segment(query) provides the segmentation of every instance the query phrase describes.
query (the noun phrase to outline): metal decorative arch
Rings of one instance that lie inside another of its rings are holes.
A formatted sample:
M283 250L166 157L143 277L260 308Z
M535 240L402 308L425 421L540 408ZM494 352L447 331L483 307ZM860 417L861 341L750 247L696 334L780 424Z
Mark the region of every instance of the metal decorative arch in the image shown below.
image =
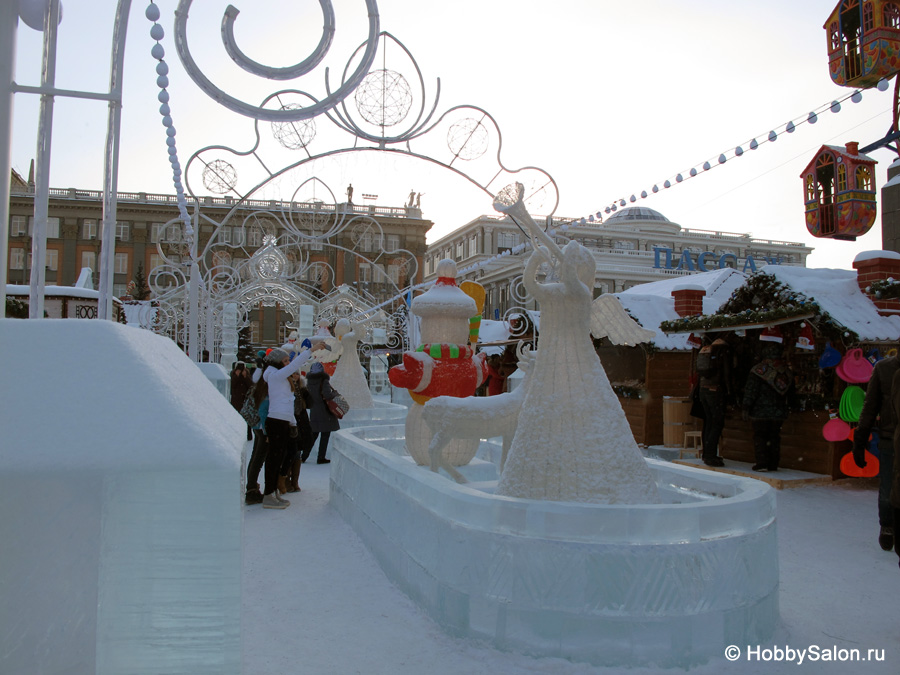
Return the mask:
M295 294L317 301L320 318L371 317L373 312L384 311L390 345L408 347L401 332L409 325L404 302L418 274L417 256L406 250L372 252L363 242L385 240L378 221L337 198L330 188L315 177L297 181L290 199L237 222L237 214L255 206L257 195L291 180L294 171L314 161L349 153L370 152L390 153L429 162L456 174L491 198L501 186L515 181L526 186L523 199L529 208L553 215L560 201L556 183L548 173L532 165L511 169L502 163L503 138L498 123L484 108L459 104L439 113L441 82L437 77L433 97L428 96L427 81L413 55L394 35L380 29L376 0L364 0L369 16L368 36L348 59L338 87L333 92L325 70L325 96L321 99L302 89L281 88L264 97L259 105L243 102L221 90L199 70L188 45L187 22L192 0L180 0L175 15L175 43L182 65L201 90L229 110L252 119L253 141L243 149L214 144L193 152L183 169L185 194L193 204L192 225L185 219L184 227L198 233L202 224L212 226L213 234L202 246L188 234L182 247L158 244L164 264L152 274L160 300L159 325L177 332L184 324L200 328L193 339L209 346L214 330L210 318L220 315L225 304L236 303L245 315L242 293L259 301L257 293L269 287L275 297L282 291L265 284L255 286L262 270L250 268L248 248L261 236L271 235L268 263L280 283L298 289ZM308 58L292 66L275 68L253 61L237 45L233 29L240 12L230 5L222 17L221 34L227 54L246 72L279 82L307 75L321 63L333 40L335 16L330 0L319 0L325 22L321 39ZM338 277L319 253L330 249L369 263L385 277L382 260L403 271L404 286L382 278L378 294L360 284L354 290L360 301L346 306L326 303L321 276ZM267 157L259 122L271 122L273 135L282 148L303 153L298 161L274 162ZM204 210L199 188L222 195L217 205L230 204L229 212L215 221ZM323 121L350 137L345 146L317 147ZM295 198L310 181L318 181L329 198L298 202ZM380 45L382 52L382 68L371 70ZM352 241L349 246L338 244L339 235ZM263 218L273 227L260 230Z

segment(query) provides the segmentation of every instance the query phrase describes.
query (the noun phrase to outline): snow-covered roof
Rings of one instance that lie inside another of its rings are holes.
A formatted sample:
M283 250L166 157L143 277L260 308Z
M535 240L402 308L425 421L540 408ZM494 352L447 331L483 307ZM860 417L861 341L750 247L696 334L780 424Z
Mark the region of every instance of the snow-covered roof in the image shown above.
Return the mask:
M687 350L692 348L687 344L688 334L665 334L659 328L661 321L678 319L679 315L675 312L672 291L689 287L706 290L706 294L703 298L703 314L714 313L747 278L742 272L728 268L690 275L689 280L679 277L635 286L615 295L626 311L640 323L643 328L655 331L656 335L652 341L661 350Z
M98 299L100 291L81 287L68 286L46 285L44 292L44 297L73 297L89 299ZM26 285L12 284L6 284L6 294L9 296L26 296L30 294L30 286Z
M771 275L794 290L816 301L824 312L828 312L835 321L857 333L861 341L900 341L900 316L880 316L873 302L858 287L856 271L821 268L817 269L774 265L766 265L760 270Z

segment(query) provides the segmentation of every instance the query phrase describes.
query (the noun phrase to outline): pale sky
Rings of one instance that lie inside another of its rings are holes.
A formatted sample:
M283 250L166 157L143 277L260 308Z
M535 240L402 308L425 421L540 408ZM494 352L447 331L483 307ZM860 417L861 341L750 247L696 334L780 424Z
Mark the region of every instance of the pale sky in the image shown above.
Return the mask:
M821 112L815 125L805 123L808 114L854 91L834 85L829 78L824 23L836 3L831 0L762 0L752 3L705 0L621 2L602 0L459 0L443 3L420 0L378 0L381 25L407 47L423 72L427 115L440 77L441 93L435 116L464 103L488 111L502 131L501 163L509 169L535 165L551 175L559 188L558 217L582 218L658 184L661 192L635 203L658 211L684 227L750 234L757 238L802 242L815 247L808 266L849 268L857 252L881 248L881 222L854 243L811 238L804 225L801 173L822 144L872 143L890 129L892 91L865 90L861 103L843 102L841 113ZM352 182L355 202L400 207L411 190L422 193L423 216L434 221L431 242L484 213L493 213L490 197L461 178L431 164L368 152L333 156L287 176L258 193L260 197L289 199L307 178L321 178L340 201ZM198 0L190 11L187 39L203 73L230 94L255 105L277 89L294 88L325 97L325 65L334 91L349 58L366 37L367 23L364 0L335 0L336 34L327 58L317 70L296 81L274 82L248 76L230 62L218 37L226 1ZM156 76L145 3L134 2L128 29L119 190L174 193L157 99ZM254 141L253 121L222 108L201 92L181 68L172 39L176 0L160 0L172 111L182 163L203 146L222 145L245 152ZM231 0L241 11L235 25L236 42L249 57L275 67L303 61L319 40L322 20L318 1ZM92 91L107 89L114 0L64 1L64 18L60 30L57 87ZM104 103L56 98L50 185L54 187L101 188L106 115ZM303 150L287 152L275 144L269 123L260 123L260 159L232 158L242 195L260 180L263 164L273 172L302 158ZM12 166L25 176L35 153L38 101L34 95L16 94ZM22 84L39 84L40 34L19 23L16 80ZM413 108L407 119L387 131L393 135L409 128L423 101L402 50L390 42L380 46L375 66L404 73L413 88ZM316 154L353 145L353 138L320 117L310 151ZM664 191L663 182L708 160L715 168ZM873 152L879 191L895 153L884 149ZM415 144L413 149L440 147L448 134L445 127ZM763 143L770 130L781 132L790 120L797 131ZM208 194L197 172L188 176L197 194ZM718 166L720 152L730 157L739 144L746 153ZM475 162L457 164L481 177ZM362 202L363 193L379 195L376 202ZM747 148L753 137L762 144L753 152ZM480 162L495 159L496 144ZM330 201L320 185L314 196ZM312 196L308 184L297 197Z

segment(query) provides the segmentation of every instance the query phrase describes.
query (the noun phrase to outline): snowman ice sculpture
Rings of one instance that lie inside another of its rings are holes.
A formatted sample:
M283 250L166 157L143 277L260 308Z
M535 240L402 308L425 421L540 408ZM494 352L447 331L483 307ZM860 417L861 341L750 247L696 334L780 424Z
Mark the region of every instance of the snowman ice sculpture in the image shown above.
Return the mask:
M412 301L410 311L421 319L421 343L415 351L403 353L403 363L390 369L389 380L395 386L408 389L414 403L410 407L406 422L406 442L409 453L419 465L430 465L428 449L432 434L422 416L424 402L435 396L467 397L473 395L476 388L482 384L487 374L484 353L476 354L473 346L469 346L470 322L476 325L481 309L476 301L456 285L457 266L454 261L446 259L439 262L437 268L438 279L433 287ZM443 451L444 459L453 466L465 465L474 457L479 441L459 439L450 443Z
M341 345L340 356L331 379L332 386L341 393L350 405L351 409L373 408L374 404L364 372L358 356L357 347L360 337L364 336L366 331L365 323L351 322L345 318L341 318L335 326L335 334Z

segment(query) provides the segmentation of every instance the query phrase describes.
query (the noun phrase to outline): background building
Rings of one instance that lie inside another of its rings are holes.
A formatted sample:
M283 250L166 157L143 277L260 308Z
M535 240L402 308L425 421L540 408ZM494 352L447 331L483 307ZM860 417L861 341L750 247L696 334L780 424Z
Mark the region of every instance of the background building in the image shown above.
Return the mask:
M337 288L346 287L373 305L396 294L396 289L422 281L427 232L434 223L422 218L421 209L412 206L382 207L373 205L304 203L258 200L238 201L230 197L200 197L199 251L211 238L220 222L219 243L206 265L234 267L264 247L264 241L279 240L285 233L282 221L289 217L297 228L312 235L325 235L338 219L347 224L325 240L305 240L296 246L285 246L287 266L305 264L307 270L299 280L315 299L323 299ZM188 257L175 195L118 192L113 295L125 299L140 267L147 280L165 285L167 279L154 279L151 271L165 261L187 266ZM98 285L102 219L102 191L50 188L46 281L48 285L73 286L84 267L92 270L94 289ZM8 274L7 283L28 286L30 277L35 185L13 172L11 183ZM289 319L276 302L261 301L250 323L252 343L276 343L282 340Z
M628 207L620 210L603 222L585 222L575 225L564 219L535 219L566 236L556 238L559 243L574 239L592 251L597 262L594 295L623 291L638 284L726 267L750 272L768 263L803 266L813 249L801 243L756 239L746 234L683 228L655 210L644 207ZM516 293L514 281L522 274L527 256L518 255L526 250L527 238L510 218L484 215L429 245L425 258L425 280L433 278L437 262L444 258L454 259L460 268L477 266L464 277L480 282L486 289L485 313L488 318L500 318L510 308L523 306L522 302L509 296ZM533 309L533 303L524 303L526 308Z

